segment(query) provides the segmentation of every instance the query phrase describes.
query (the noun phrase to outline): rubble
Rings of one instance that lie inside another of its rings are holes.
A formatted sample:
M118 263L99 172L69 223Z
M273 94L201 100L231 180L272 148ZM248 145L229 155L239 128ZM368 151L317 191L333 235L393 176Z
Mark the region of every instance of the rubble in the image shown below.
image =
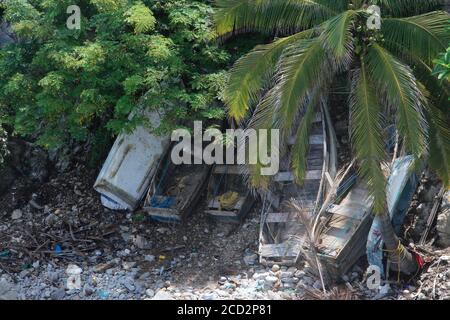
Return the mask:
M138 212L131 214L112 211L103 207L95 191L91 189L93 174L83 167L75 165L75 169L62 173L37 187L23 192L19 181L12 190L16 201L11 205L12 194L8 193L0 197L0 213L5 210L0 227L0 299L49 299L124 300L164 298L179 299L310 299L314 295L323 297L320 283L306 263L287 268L283 265L261 266L255 256L258 246L258 210L251 211L245 223L239 226L212 222L207 219L202 207L184 224L179 225L161 224L147 219ZM433 285L435 289L434 298L439 299L447 298L449 278L448 253L442 252L440 262L424 272L420 283L391 285L391 292L380 299L418 299L433 298ZM344 282L337 285L337 289L327 287L327 297L371 299L377 298L378 290L368 290L361 270L366 268L363 261L346 273ZM23 211L20 220L12 220L11 213L17 209ZM75 286L67 286L67 279L72 276L79 276ZM123 237L122 233L128 233L130 237ZM38 206L30 204L30 200L34 201Z

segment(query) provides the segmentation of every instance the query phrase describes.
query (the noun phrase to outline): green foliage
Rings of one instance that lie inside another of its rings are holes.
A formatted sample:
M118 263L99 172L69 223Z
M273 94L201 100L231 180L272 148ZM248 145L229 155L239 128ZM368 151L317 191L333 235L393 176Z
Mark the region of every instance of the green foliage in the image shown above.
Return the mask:
M126 18L125 21L133 26L135 33L144 33L149 32L154 30L156 22L156 20L151 10L142 3L138 3L133 6L127 11L125 13Z
M224 99L229 115L237 121L247 120L253 128L281 128L281 156L289 156L296 181L301 181L305 173L308 144L308 129L312 111L326 95L334 80L338 78L346 78L350 89L349 110L351 127L350 132L354 154L359 166L359 175L365 179L375 200L375 210L379 213L384 211L385 178L380 166L386 159L386 148L383 142L383 127L392 124L396 126L404 151L413 155L417 160L426 158L443 180L448 180L449 172L448 105L449 90L448 81L439 82L431 76L432 60L447 47L450 40L448 29L449 14L438 10L439 1L407 0L288 0L284 1L272 0L217 0L216 27L219 36L224 37L248 31L256 31L272 35L272 43L257 46L238 60L232 68L224 93ZM378 4L381 8L382 17L380 30L371 30L366 23L371 13L366 9L369 4ZM447 66L450 54L441 56L437 69ZM287 141L297 131L294 148L288 146ZM431 110L440 110L438 115ZM268 184L264 181L261 188ZM441 77L448 75L444 72Z
M227 74L223 70L229 63L230 55L217 45L211 19L213 11L207 0L192 1L184 0L147 0L139 1L117 0L4 0L0 6L4 9L4 19L10 22L19 40L0 50L0 114L6 123L13 127L16 134L38 136L38 143L47 147L56 147L72 139L83 141L101 141L123 130L131 130L143 120L136 117L129 118L139 107L163 111L164 117L158 132L166 132L192 119L219 120L225 116L220 101ZM77 4L81 10L81 30L69 30L66 26L67 6ZM99 139L97 131L102 132Z
M433 60L433 62L435 65L434 69L432 74L437 76L439 80L445 81L444 80L450 81L450 47L448 47L445 53L441 54L437 59Z

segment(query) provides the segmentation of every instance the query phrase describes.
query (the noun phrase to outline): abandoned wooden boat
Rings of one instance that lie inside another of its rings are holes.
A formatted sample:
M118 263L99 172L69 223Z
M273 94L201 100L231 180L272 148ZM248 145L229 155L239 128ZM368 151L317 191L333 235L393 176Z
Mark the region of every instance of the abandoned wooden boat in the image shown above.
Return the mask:
M266 265L278 264L287 265L295 264L301 252L301 247L305 238L305 227L300 221L298 214L289 203L292 198L297 199L302 206L304 211L313 217L320 206L326 190L326 179L332 179L335 173L336 153L334 139L334 132L328 119L326 108L322 108L315 116L310 133L310 144L307 159L307 169L303 185L295 184L293 174L290 170L289 152L280 162L280 171L275 177L269 191L264 195L263 207L261 217L259 248L260 262Z
M319 256L321 261L332 278L336 278L346 273L351 266L362 256L364 255L367 236L373 219L372 214L373 197L369 195L369 193L365 183L357 179L356 173L351 173L338 187L336 200L327 206L322 216L326 219L323 233L320 234L316 244Z
M254 205L255 199L243 180L238 165L215 165L212 171L208 186L207 208L205 211L212 219L225 222L234 222L238 223L242 221Z
M101 200L103 205L113 210L120 209L134 210L139 204L147 191L150 181L155 173L159 162L169 147L170 143L170 137L154 135L148 127L138 126L131 134L121 133L117 138L102 168L94 185L94 189L101 194ZM153 127L158 127L160 120L159 113L151 112L145 115Z
M360 257L367 253L370 265L381 265L382 239L378 224L374 220L372 212L373 198L369 193L365 183L357 178L355 173L351 173L340 185L336 194L336 200L327 206L322 216L326 222L316 244L321 261L332 278L338 278L346 273ZM395 229L399 230L417 184L417 179L414 173L409 170L413 157L407 156L394 159L392 167L386 167L385 170L388 181L386 192L388 208L392 218Z
M154 220L161 222L180 222L190 215L192 211L196 206L207 184L211 169L211 165L199 164L184 164L176 165L171 161L170 152L167 152L158 167L157 172L152 180L142 209Z

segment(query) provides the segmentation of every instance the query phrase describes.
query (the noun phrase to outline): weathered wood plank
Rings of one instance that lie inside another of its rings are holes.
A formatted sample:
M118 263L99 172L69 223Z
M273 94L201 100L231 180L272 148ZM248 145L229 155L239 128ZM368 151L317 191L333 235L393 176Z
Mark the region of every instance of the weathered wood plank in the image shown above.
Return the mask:
M299 213L297 212L270 212L272 213L268 213L265 222L268 223L277 223L294 222L298 222L299 220ZM301 210L304 212L309 213L313 210L309 208L305 208Z
M297 257L301 249L302 241L288 241L278 244L265 244L261 245L259 249L259 253L262 257L269 258L277 258L281 257L286 259L293 258Z
M241 174L241 169L239 165L216 165L214 169L214 174L234 174L238 175Z
M314 134L309 136L309 144L312 145L323 145L324 141L323 138L324 140L323 134ZM288 144L291 145L295 144L296 140L296 136L291 136L288 141Z
M293 172L289 171L285 172L282 172L278 173L275 177L275 181L280 182L289 182L294 181L294 177ZM322 175L322 170L308 170L310 171L306 171L305 180L320 180Z
M165 220L175 220L180 221L181 219L180 213L177 210L173 209L160 208L152 207L144 207L143 210L149 215L152 217L159 218Z
M205 213L215 216L227 217L231 217L235 218L238 217L237 213L233 211L228 211L210 210L205 210Z
M337 205L335 204L330 205L327 209L327 213L328 212L332 214L336 214L350 218L354 219L359 220L363 219L370 211L370 207L367 207L367 205L360 203L359 204L356 203L354 204Z

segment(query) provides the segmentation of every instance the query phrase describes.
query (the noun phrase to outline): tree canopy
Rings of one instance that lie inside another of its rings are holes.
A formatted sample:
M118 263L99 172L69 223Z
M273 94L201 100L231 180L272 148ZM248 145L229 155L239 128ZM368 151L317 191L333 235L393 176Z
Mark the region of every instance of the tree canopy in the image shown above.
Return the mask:
M0 49L0 121L18 134L35 137L38 143L47 147L55 147L71 139L85 141L108 128L113 134L123 130L130 130L144 120L138 116L127 117L140 107L163 111L164 118L157 132L164 132L183 124L183 120L198 119L222 119L226 113L219 103L221 90L227 77L224 69L231 56L216 44L216 37L211 18L213 10L207 1L165 0L147 0L137 1L115 0L5 0L0 4L5 20L10 23L18 41ZM70 15L66 11L69 5L78 5L81 10L80 29L69 29L65 24Z

